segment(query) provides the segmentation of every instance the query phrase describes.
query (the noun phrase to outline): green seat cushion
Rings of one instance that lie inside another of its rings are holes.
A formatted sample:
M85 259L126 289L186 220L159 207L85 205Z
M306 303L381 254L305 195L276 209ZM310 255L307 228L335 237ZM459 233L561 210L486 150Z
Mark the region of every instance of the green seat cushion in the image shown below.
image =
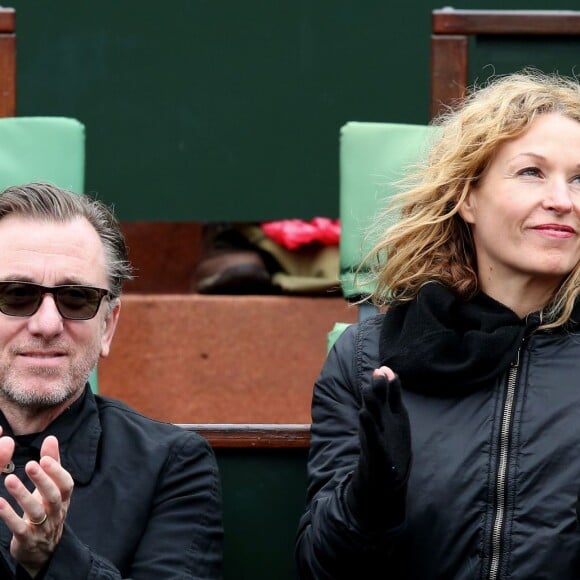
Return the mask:
M62 117L10 117L0 119L0 189L35 181L44 181L77 192L82 192L84 187L85 159L85 126L75 119Z
M342 127L340 133L340 202L339 206L341 223L340 256L340 278L344 297L353 300L365 295L370 291L371 285L360 287L361 276L355 280L355 271L368 251L372 248L374 240L369 234L369 228L378 212L386 206L387 199L397 191L396 183L404 174L406 168L425 154L429 138L433 136L436 129L430 126L393 123L349 122Z

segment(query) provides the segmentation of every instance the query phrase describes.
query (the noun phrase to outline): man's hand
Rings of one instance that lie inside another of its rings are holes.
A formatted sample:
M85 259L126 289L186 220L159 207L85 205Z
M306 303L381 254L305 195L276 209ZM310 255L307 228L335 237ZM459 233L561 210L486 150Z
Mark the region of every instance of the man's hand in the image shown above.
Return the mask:
M360 521L362 525L375 529L393 527L403 523L405 510L406 486L410 470L412 453L410 426L407 411L402 401L400 380L389 367L382 367L374 371L372 385L362 391L362 407L359 413L360 454L358 463L346 492L346 499L351 511Z
M25 472L36 487L31 494L15 474L6 475L5 487L22 509L24 513L20 517L4 499L0 497L0 517L13 534L10 550L15 559L33 578L49 560L60 540L74 485L71 475L61 466L58 442L54 436L48 436L42 444L39 462L31 461L26 464ZM3 459L2 450L2 437L0 441L0 460Z

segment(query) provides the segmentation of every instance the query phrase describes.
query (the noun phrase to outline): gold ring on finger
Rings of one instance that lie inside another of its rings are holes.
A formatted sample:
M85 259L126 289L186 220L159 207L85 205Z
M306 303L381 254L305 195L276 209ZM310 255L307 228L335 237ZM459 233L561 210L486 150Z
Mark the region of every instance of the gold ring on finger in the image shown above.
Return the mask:
M42 519L38 521L35 521L27 519L26 521L31 524L35 526L39 526L45 523L48 517L46 511Z

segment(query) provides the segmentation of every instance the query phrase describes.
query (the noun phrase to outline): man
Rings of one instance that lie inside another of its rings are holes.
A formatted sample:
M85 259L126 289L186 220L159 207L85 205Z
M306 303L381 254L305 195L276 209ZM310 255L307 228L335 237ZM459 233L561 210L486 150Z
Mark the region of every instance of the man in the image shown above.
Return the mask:
M0 578L27 578L67 580L128 578L153 580L221 578L222 536L221 494L215 457L206 440L179 427L145 418L122 403L92 394L86 379L100 356L107 356L119 317L121 285L132 276L125 243L116 218L104 204L41 182L9 188L0 193L0 423L3 435L0 440L0 536Z

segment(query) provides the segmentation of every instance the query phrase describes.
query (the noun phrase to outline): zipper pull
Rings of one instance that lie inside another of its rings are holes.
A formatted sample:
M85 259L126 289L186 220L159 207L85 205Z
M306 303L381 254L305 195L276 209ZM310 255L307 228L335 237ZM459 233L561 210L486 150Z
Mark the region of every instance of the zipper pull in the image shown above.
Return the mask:
M515 360L512 361L511 366L512 368L516 368L519 367L520 357L521 348L522 347L518 348Z

